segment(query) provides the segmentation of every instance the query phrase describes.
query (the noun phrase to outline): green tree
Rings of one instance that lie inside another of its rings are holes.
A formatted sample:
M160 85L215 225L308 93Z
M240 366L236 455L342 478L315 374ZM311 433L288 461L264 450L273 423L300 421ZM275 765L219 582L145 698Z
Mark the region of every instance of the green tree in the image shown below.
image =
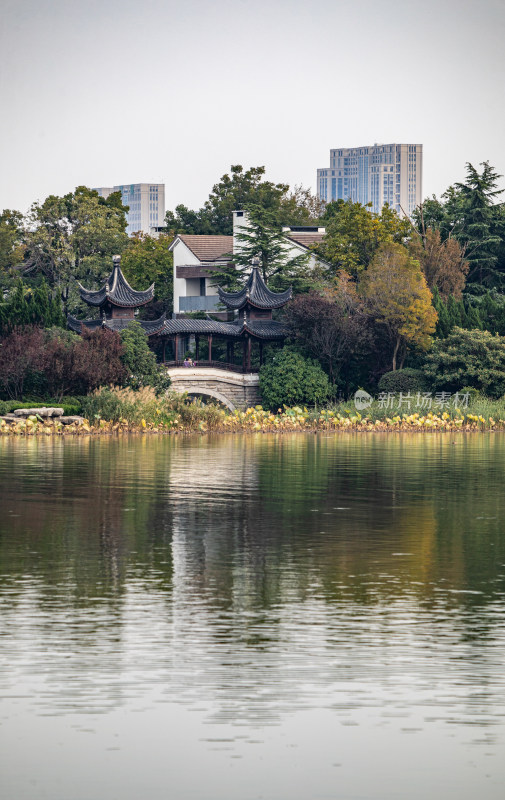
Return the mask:
M454 210L460 214L460 219L456 225L456 235L465 248L470 268L468 280L482 284L493 285L497 280L502 281L504 277L502 270L505 265L499 265L499 248L502 243L505 230L505 220L499 208L494 205L494 201L503 191L496 187L500 176L488 162L482 162L483 170L481 174L468 162L466 166L467 170L466 182L455 184L458 194L454 195Z
M257 258L264 279L272 289L285 289L292 285L295 292L306 291L314 282L314 275L309 272L309 253L298 253L294 255L280 226L277 226L275 213L260 206L248 206L247 223L235 233L237 244L232 258L236 269L231 274L227 269L212 275L217 282L234 281L238 287L247 278L253 259Z
M132 388L137 389L143 386L151 386L158 391L162 391L168 388L170 381L165 375L161 367L157 364L155 354L149 347L147 338L139 322L133 320L120 334L121 340L124 350L121 360L129 372L129 384Z
M467 289L477 285L491 286L502 286L505 282L505 205L495 202L503 191L497 188L500 176L488 161L480 163L483 169L481 173L470 163L466 164L467 175L465 182L459 182L449 187L439 201L435 196L425 201L415 214L415 222L420 233L429 228L438 230L443 242L450 239L457 240L464 251L465 259L469 265Z
M295 296L285 308L284 319L291 340L303 354L318 361L329 375L330 381L342 387L347 386L350 372L369 344L368 327L361 301L357 294L355 283L351 281L346 273L341 273L335 288L328 289L321 293L313 291Z
M88 286L99 283L110 271L111 255L123 252L128 243L126 232L126 207L122 206L115 192L106 199L99 197L97 192L82 186L63 197L49 196L42 204L36 203L32 206L29 216L28 231L26 235L25 274L44 276L51 288L57 288L67 311L69 304L74 310L77 305L76 280ZM72 299L71 288L75 290Z
M328 263L332 265L334 271L344 270L354 277L358 276L369 266L381 244L387 242L401 243L409 235L412 226L409 220L400 218L395 211L385 206L379 215L370 210L371 204L366 206L350 201L339 200L327 204L323 220L326 225L326 234L322 243L315 247L316 252Z
M264 180L265 166L251 167L246 170L240 165L232 165L229 174L223 175L220 181L214 185L204 206L198 211L192 210L183 205L178 205L174 212L167 212L165 223L168 231L173 233L231 235L233 231L232 212L236 210L243 210L253 206L272 212L277 226L313 224L322 212L321 203L308 190L296 185L291 192L288 185Z
M466 330L456 327L447 338L435 341L432 349L425 357L424 371L434 387L454 392L458 391L465 387L473 387L492 397L501 397L505 392L505 337L478 330Z
M285 347L274 356L271 362L262 366L260 370L260 389L263 406L273 411L283 406L310 405L322 405L330 399L332 393L328 377L319 364L296 353Z
M385 243L379 247L373 261L361 280L359 288L366 306L376 322L383 328L392 349L392 371L396 370L398 358L402 367L408 345L422 349L427 349L431 343L431 335L435 330L437 315L432 303L432 296L418 262L410 257L403 246L392 243Z
M434 335L438 338L445 338L450 333L451 325L449 314L445 302L441 297L437 287L434 287L433 292L433 306L437 314L437 321Z
M35 325L47 328L55 326L66 327L66 320L63 314L60 296L55 292L51 292L46 282L43 280L34 287L28 286L19 277L7 300L0 304L0 328L3 333L8 332L17 326L30 325Z
M168 251L169 237L161 235L158 239L142 234L136 234L131 239L122 256L121 265L124 275L133 287L140 290L145 289L153 283L155 284L155 301L162 304L165 311L172 311L173 305L173 258L172 253ZM157 315L159 309L154 309Z
M433 228L426 228L419 234L413 232L409 244L409 251L412 257L416 258L421 265L428 285L431 290L437 289L446 300L450 294L459 299L465 286L469 265L465 258L465 249L453 238L442 239L440 230Z
M12 280L12 272L13 268L20 264L23 259L24 248L23 244L24 224L23 215L19 212L6 209L0 215L0 290L7 288Z

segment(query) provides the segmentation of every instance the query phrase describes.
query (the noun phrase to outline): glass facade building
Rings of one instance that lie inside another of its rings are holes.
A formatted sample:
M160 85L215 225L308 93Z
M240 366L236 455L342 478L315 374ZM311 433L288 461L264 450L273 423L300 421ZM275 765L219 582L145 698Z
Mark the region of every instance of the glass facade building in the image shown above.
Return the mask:
M95 189L100 196L107 197L113 192L120 191L123 205L130 207L127 216L127 234L131 235L138 232L149 234L153 228L157 228L164 225L165 211L165 184L159 184L141 183L137 184L118 185L113 187L100 187Z
M352 148L339 148L330 150L330 167L317 169L317 194L320 200L327 202L350 199L365 205L371 202L371 207L374 212L379 212L386 203L401 215L411 216L414 210L422 201L422 166L423 148L422 144L373 144L375 145Z

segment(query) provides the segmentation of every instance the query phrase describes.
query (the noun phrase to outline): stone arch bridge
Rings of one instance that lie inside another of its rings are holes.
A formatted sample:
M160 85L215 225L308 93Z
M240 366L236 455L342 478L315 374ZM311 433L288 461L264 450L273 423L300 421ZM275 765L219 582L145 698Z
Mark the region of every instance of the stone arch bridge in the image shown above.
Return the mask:
M260 402L259 384L259 374L253 372L245 373L228 368L207 366L185 367L176 366L167 368L167 372L171 379L171 390L182 393L186 392L190 395L207 397L219 402L232 411L239 409L243 410L256 405Z

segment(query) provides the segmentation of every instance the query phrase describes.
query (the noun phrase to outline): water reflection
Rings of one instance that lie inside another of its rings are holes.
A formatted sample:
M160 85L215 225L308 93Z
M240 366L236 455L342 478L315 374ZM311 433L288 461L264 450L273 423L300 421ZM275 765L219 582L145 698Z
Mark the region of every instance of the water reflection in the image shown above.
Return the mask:
M462 746L504 746L505 687L505 534L503 527L505 436L269 435L243 437L145 437L62 440L2 440L0 462L3 513L0 519L0 631L3 650L0 693L33 716L104 715L123 709L151 714L164 704L182 706L201 715L200 737L237 755L241 742L263 741L270 725L286 731L289 719L300 713L329 715L347 729L358 725L365 739L376 729L394 729L395 736L436 731L439 740L456 735ZM13 723L12 705L0 718L4 731Z

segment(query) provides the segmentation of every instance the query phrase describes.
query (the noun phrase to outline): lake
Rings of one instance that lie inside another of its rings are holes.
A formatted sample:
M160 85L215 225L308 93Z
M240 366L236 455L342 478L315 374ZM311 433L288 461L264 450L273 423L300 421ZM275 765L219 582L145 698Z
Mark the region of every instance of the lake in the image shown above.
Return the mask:
M0 439L0 723L1 795L4 800L338 800L503 800L505 779L505 434L391 434L144 436Z

